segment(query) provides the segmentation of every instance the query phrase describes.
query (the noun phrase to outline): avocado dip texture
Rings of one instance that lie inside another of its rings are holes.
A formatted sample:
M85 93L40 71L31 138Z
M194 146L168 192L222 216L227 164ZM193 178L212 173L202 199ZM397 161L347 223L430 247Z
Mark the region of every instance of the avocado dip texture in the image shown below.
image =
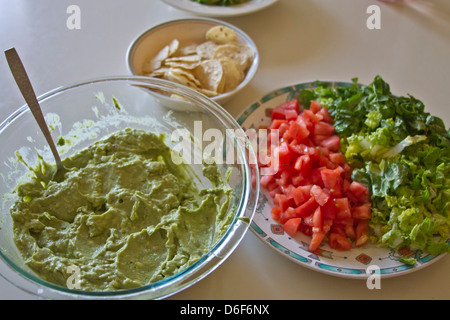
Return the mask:
M34 176L16 187L18 199L11 209L15 243L25 262L40 278L66 288L73 266L79 269L79 289L86 291L110 291L138 287L164 279L177 273L199 260L226 231L234 216L234 210L230 210L232 191L227 182L229 170L223 178L216 165L204 165L203 173L212 183L213 187L200 190L195 185L195 176L190 165L175 165L171 159L171 150L163 141L163 136L137 129L123 129L63 160L64 165L69 171L62 182L50 181L55 167L40 159L38 165L32 168Z

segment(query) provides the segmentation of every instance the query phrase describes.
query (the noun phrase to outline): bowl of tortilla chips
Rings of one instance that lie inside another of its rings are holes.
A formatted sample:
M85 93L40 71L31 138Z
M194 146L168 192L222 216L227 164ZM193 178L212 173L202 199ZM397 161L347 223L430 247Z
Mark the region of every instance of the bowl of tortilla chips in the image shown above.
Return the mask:
M128 68L133 75L153 77L168 80L191 88L205 95L221 105L227 102L240 91L254 78L259 62L259 55L256 45L248 35L237 27L219 20L206 18L188 18L165 22L149 29L136 38L129 48L127 56ZM175 102L178 97L171 97Z

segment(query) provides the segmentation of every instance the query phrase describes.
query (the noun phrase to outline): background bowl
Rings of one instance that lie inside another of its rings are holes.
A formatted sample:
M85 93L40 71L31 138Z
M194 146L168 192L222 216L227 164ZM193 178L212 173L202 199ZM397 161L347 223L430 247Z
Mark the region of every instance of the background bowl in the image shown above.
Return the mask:
M169 137L165 142L172 147L175 142L170 140L170 135L175 129L185 128L194 136L194 121L202 121L202 134L209 128L214 128L234 139L233 148L224 150L223 158L231 151L236 161L224 161L218 167L223 174L229 167L233 168L229 183L233 190L235 211L233 220L223 237L196 263L182 271L161 281L137 288L107 292L94 292L71 289L49 283L37 277L24 263L13 241L12 221L9 210L16 197L12 192L18 181L28 171L23 164L17 161L15 153L18 149L27 163L33 164L37 160L36 151L52 164L54 160L44 138L27 105L20 108L0 125L0 142L2 149L0 156L0 193L2 197L2 205L0 211L0 273L7 280L16 286L30 293L46 298L68 299L75 298L102 299L130 298L160 299L175 293L200 280L220 265L235 249L248 229L248 221L252 219L259 192L258 182L251 184L252 176L257 177L257 167L251 166L255 161L253 151L247 148L246 141L242 137L243 131L237 123L222 107L193 90L164 80L141 77L119 77L94 80L54 90L38 98L55 141L61 136L70 143L57 147L63 158L71 155L107 135L128 127L163 133ZM152 93L155 91L180 95L196 113L170 110ZM202 165L192 165L199 178L199 188L212 186L202 173Z
M215 19L203 18L193 18L191 19L182 19L170 21L160 24L149 29L139 36L131 45L128 50L127 59L128 68L133 75L144 76L144 65L154 58L160 50L170 43L173 39L177 39L180 43L180 47L190 44L195 43L199 44L205 41L205 37L206 31L215 26L220 25L225 26L235 31L238 36L238 42L247 45L252 48L254 55L253 61L245 76L244 80L233 90L210 98L220 104L226 103L237 93L247 86L254 77L256 73L259 63L259 54L256 45L248 35L233 25Z
M162 1L175 8L196 14L203 16L218 17L222 17L239 16L256 12L269 7L278 2L278 0L254 0L248 1L235 5L228 6L212 5L208 5L200 3L190 0L162 0Z

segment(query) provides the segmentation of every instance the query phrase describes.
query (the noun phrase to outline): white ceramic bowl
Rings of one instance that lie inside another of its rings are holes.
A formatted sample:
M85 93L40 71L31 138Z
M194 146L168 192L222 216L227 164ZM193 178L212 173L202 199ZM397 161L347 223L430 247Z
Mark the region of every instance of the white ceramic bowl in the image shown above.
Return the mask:
M253 49L254 53L254 59L243 81L235 88L231 91L210 98L220 104L226 103L237 93L247 86L254 77L259 64L259 54L256 45L248 35L241 30L234 26L219 20L206 18L189 18L170 21L160 24L149 29L142 34L130 45L127 56L127 62L129 70L133 75L141 76L145 76L144 67L146 63L154 58L157 53L174 39L178 40L181 47L194 42L199 44L205 41L205 37L206 31L215 26L222 25L234 30L237 34L239 43L247 45Z

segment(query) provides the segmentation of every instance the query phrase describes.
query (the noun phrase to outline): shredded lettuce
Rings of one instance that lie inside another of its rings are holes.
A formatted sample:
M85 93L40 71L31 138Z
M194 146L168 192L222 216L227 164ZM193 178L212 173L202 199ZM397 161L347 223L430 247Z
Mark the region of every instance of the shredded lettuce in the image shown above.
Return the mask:
M341 149L350 165L354 167L352 178L368 187L371 192L372 208L371 229L373 234L371 239L379 245L389 247L396 250L406 247L412 250L420 250L435 255L450 251L449 239L450 215L450 130L446 129L443 120L426 112L423 102L411 96L396 96L391 93L390 86L378 75L372 83L366 86L357 84L357 79L352 79L352 85L345 87L332 87L327 83L317 82L315 88L301 91L299 99L304 106L308 106L313 99L327 107L334 120L335 129L341 140ZM404 258L405 263L415 263L415 258Z

